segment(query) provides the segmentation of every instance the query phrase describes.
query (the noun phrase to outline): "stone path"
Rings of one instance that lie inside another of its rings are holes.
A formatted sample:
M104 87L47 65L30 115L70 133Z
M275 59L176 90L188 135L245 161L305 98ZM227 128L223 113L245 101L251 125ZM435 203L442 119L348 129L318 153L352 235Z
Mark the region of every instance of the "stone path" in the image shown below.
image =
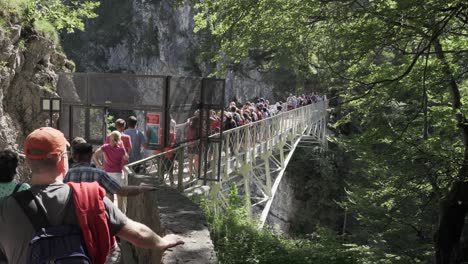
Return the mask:
M169 250L165 252L163 256L159 256L155 250L147 250L135 248L122 240L121 247L121 251L117 251L106 264L115 264L119 263L132 264L136 264L157 263L161 257L161 264L168 264L184 263L197 264L216 264L217 260L208 229L205 223L203 213L201 209L189 199L174 189L162 184L158 184L150 177L143 175L138 175L129 180L129 185L138 185L141 183L149 184L157 186L157 190L137 196L128 199L128 208L127 215L134 220L144 223L157 232L161 236L172 233L180 235L184 238L185 244Z

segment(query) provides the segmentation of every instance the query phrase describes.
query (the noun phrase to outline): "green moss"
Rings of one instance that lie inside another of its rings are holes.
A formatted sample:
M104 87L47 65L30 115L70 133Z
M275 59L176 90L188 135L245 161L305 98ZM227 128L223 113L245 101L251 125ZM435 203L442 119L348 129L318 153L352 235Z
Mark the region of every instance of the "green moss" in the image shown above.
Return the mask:
M49 93L54 93L55 91L55 89L53 85L49 83L47 83L43 86L41 87Z
M9 29L6 21L4 17L0 17L0 30L7 32L9 31Z
M59 45L59 35L57 31L53 25L49 22L45 20L38 20L34 22L34 27L38 33L43 35L45 37L53 41L54 44Z
M6 11L6 12L15 14L21 17L27 12L27 10L31 4L31 0L0 0L0 9Z
M18 44L19 50L21 51L25 51L26 49L26 43L24 39L21 39Z

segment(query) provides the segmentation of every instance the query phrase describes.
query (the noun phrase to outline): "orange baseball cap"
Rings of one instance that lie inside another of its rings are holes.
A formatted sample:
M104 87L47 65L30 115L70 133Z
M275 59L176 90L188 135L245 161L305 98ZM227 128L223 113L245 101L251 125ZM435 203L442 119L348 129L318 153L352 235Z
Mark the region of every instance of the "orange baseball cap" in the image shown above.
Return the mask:
M70 146L63 133L56 129L49 127L43 127L33 131L33 132L29 134L25 141L24 148L24 152L26 157L30 159L39 160L46 159L50 158L54 156L58 156L65 152L67 147Z

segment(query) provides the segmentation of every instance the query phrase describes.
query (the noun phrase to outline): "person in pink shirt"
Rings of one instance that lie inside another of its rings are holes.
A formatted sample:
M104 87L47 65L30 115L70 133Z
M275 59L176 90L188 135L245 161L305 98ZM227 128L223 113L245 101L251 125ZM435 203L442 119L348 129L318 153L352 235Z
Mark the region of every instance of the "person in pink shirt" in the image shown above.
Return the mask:
M121 136L121 142L122 146L124 146L127 153L131 153L132 145L130 136L123 133L126 123L123 119L117 119L115 122L115 126L118 132L120 132ZM111 135L107 136L105 143L109 144L110 142L110 136Z
M103 145L94 152L93 159L94 163L100 168L107 172L107 174L116 180L119 184L124 185L122 177L123 175L123 166L127 163L128 159L128 155L125 149L121 140L121 135L119 131L113 131L109 136L110 142ZM118 206L121 207L122 205L122 197L117 195L118 201ZM105 164L101 161L104 160Z

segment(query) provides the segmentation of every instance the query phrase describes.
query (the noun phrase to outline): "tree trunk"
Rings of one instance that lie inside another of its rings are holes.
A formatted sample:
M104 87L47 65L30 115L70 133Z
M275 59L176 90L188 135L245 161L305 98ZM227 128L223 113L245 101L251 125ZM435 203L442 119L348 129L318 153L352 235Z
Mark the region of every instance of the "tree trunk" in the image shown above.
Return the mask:
M436 232L435 237L436 264L445 264L462 263L464 258L460 248L460 238L463 228L465 216L468 208L468 183L465 181L468 170L468 129L466 117L461 110L462 104L460 91L457 83L453 77L452 71L445 57L442 46L439 40L435 38L434 43L436 58L442 63L444 78L449 81L449 86L452 96L452 102L453 108L457 122L463 140L464 148L463 162L458 173L457 181L453 184L447 197L440 205L440 217L438 229Z

